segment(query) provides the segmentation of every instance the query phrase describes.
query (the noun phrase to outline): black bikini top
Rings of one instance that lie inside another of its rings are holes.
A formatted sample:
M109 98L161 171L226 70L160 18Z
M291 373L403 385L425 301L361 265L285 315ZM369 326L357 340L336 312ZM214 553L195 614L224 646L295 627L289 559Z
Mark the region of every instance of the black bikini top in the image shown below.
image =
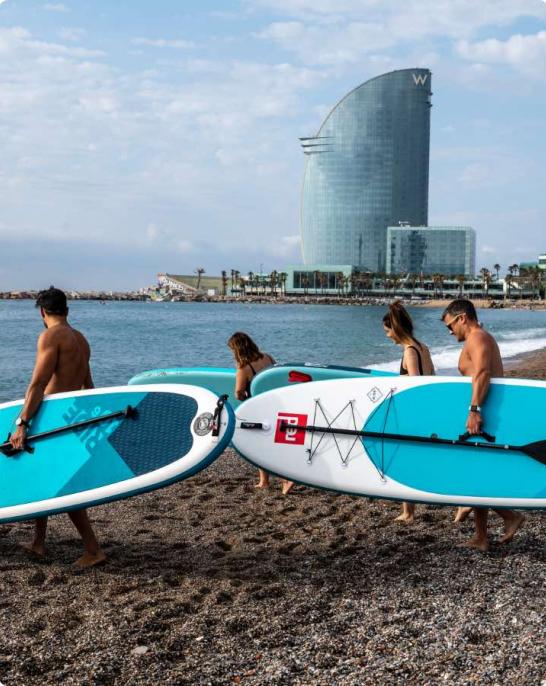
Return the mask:
M408 346L408 348L410 348L416 351L418 358L419 375L424 375L422 361L421 354L419 350L416 346ZM408 375L408 373L407 369L403 367L403 361L402 359L400 366L400 375Z

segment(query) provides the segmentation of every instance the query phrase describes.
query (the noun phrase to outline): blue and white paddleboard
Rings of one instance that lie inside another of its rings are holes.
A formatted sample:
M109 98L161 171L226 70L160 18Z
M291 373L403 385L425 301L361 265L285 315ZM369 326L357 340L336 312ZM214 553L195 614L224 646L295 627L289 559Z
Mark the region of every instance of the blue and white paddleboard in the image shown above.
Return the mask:
M546 508L546 425L544 421L546 402L546 382L511 379L499 379L492 382L484 407L484 429L490 439L463 436L471 397L471 380L460 377L404 377L397 376L346 379L299 384L274 390L251 398L238 409L233 445L242 455L258 467L300 483L357 495L428 503L521 508Z
M183 385L169 385L107 388L52 395L45 399L31 423L28 435L28 444L31 452L23 451L10 456L9 445L0 444L0 522L14 521L91 506L157 489L193 475L207 466L222 453L231 439L234 427L234 414L228 404L222 407L216 395L204 389ZM22 400L0 405L0 438L3 442L14 429L14 423L21 409Z
M258 373L253 379L251 385L251 395L254 396L278 388L299 383L317 381L368 376L395 376L392 372L381 371L372 369L356 367L329 365L318 365L310 363L284 363L269 367Z
M225 394L229 396L229 401L232 407L237 407L240 402L234 396L236 370L232 368L202 367L187 368L181 367L173 368L156 369L142 372L132 377L129 381L129 385L176 383L181 383L205 388L220 396Z

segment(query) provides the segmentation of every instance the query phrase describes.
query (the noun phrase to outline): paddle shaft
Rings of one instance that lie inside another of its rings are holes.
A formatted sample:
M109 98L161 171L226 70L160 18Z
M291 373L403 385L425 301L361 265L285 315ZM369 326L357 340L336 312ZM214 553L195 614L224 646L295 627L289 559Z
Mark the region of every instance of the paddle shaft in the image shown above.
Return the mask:
M85 427L120 417L133 418L136 414L136 409L129 405L125 409L85 420L53 429L26 437L26 443L32 442L69 431L78 430ZM0 452L13 450L10 441L0 444Z
M455 439L446 439L433 436L429 437L403 434L387 433L371 431L365 431L308 425L296 425L283 421L280 426L281 431L293 430L297 430L330 434L338 434L352 436L357 436L367 438L374 438L408 442L429 443L437 445L452 445L464 447L481 448L485 448L497 450L508 450L525 452L525 446L502 445L475 441L471 442Z

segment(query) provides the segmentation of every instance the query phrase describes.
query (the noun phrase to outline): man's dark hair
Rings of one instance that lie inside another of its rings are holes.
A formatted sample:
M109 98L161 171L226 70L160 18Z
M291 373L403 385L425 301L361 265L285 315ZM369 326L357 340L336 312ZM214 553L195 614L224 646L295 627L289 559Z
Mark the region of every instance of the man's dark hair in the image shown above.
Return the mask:
M65 293L61 290L51 286L49 288L39 292L36 299L35 306L43 309L47 314L64 316L68 313L67 300Z
M478 317L473 303L467 299L460 298L452 301L445 309L441 317L443 321L447 316L454 317L462 314L466 315L469 320L477 321Z

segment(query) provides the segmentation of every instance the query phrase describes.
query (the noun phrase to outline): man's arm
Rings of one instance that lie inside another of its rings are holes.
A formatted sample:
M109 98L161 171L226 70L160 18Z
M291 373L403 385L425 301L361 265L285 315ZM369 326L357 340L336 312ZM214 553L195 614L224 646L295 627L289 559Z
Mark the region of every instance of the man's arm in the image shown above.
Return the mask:
M473 372L472 379L472 388L471 405L482 406L486 398L490 386L491 378L491 350L486 340L481 335L468 343L467 351L472 363ZM478 434L481 430L483 419L481 413L469 411L466 427L470 434Z
M89 389L93 389L94 387L94 383L92 377L91 371L89 365L86 377L82 386L83 391L84 390Z
M19 416L26 422L30 420L36 412L43 399L46 388L54 373L57 364L58 356L58 349L48 332L44 332L38 339L37 354L35 365L31 380L26 392L24 404ZM22 449L26 438L26 426L20 425L10 439L14 448Z

